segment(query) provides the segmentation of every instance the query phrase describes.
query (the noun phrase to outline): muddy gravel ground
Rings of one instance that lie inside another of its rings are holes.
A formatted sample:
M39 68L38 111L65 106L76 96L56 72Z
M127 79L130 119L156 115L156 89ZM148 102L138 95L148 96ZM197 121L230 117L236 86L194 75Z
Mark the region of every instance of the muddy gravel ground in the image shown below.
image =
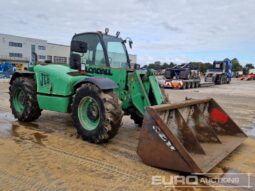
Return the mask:
M30 123L21 123L14 119L10 111L9 104L8 83L0 83L0 190L119 190L161 190L165 189L172 190L223 190L228 188L216 187L212 184L204 184L205 188L195 188L189 187L181 188L177 187L173 188L167 188L163 185L151 185L152 176L161 175L165 177L169 177L181 174L177 172L162 170L147 166L142 163L136 152L139 134L139 130L128 116L124 117L123 124L118 134L113 140L106 144L100 145L96 145L85 142L77 138L76 131L72 124L72 120L69 114L64 114L53 112L43 111L42 115L37 121ZM234 120L250 137L243 144L216 167L211 172L221 173L221 176L227 177L232 173L251 173L250 178L251 184L255 184L255 81L239 81L234 79L230 85L223 85L196 89L182 90L167 90L171 102L179 102L185 99L185 97L198 99L200 98L213 97L227 112ZM226 186L238 186L230 190L255 190L255 187L245 188L238 188L244 182L241 182ZM221 186L221 184L215 184Z

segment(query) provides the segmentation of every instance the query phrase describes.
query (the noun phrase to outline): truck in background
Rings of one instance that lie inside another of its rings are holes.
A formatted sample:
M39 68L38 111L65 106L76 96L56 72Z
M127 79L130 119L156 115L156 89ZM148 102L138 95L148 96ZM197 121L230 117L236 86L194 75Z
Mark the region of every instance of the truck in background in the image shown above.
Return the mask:
M200 85L201 80L200 77L199 70L199 66L192 63L187 63L189 64L183 64L175 66L171 68L166 69L165 73L165 77L170 80L168 80L169 87L174 88L181 89L198 88Z
M207 70L205 77L205 82L212 82L216 84L227 84L231 82L232 70L232 65L231 60L230 60L226 58L222 61L214 61L213 64L213 69L211 69Z

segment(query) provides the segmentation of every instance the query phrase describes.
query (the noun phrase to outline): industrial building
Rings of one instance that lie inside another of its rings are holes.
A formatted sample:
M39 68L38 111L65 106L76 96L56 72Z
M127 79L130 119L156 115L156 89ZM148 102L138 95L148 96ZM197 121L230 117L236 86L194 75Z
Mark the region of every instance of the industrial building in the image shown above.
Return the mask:
M70 52L70 46L63 45L50 43L47 43L47 60L48 60L54 63L68 63Z
M32 52L36 52L38 55L38 61L39 61L43 62L46 58L46 51L47 41L38 39L21 37L17 36L4 34L0 34L0 63L7 61L13 63L11 64L15 64L18 70L22 70L28 63L32 61Z
M13 35L5 34L0 34L0 63L6 62L10 62L16 66L17 70L22 70L26 67L31 63L33 58L32 54L33 52L37 53L38 63L42 63L48 60L54 63L68 63L69 59L70 51L70 46L57 44L49 43L45 40L33 38L23 37ZM136 55L129 55L132 64L136 64Z
M67 63L69 58L70 50L70 46L49 43L45 40L38 39L18 36L6 34L0 34L0 63L8 61L9 62L16 65L17 69L22 70L25 66L26 68L29 63L31 63L33 58L32 53L33 52L37 53L37 58L39 63L43 63L47 60L51 60L52 62L63 63Z

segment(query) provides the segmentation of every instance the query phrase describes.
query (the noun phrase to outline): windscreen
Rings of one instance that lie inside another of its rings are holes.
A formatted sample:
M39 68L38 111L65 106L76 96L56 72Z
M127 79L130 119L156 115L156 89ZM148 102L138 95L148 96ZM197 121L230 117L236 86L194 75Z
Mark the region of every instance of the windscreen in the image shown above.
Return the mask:
M104 37L103 37L108 55L109 62L111 67L114 68L129 68L128 56L127 55L125 46L123 42L122 43L122 39L111 36L104 35Z

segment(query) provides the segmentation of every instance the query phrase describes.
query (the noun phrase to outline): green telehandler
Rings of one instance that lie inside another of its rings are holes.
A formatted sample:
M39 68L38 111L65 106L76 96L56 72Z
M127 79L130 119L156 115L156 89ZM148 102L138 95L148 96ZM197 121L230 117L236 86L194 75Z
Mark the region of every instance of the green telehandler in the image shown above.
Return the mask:
M118 33L114 36L108 34L107 29L106 32L91 32L76 34L72 38L69 64L47 63L35 64L26 71L14 73L10 81L10 103L13 115L21 122L31 122L40 117L42 110L71 113L73 121L78 133L83 139L93 143L104 143L111 139L117 134L120 127L123 115L130 115L136 124L142 125L137 152L144 162L149 165L161 168L190 172L207 172L238 146L247 137L242 131L213 99L197 100L188 100L178 104L166 103L166 99L152 72L145 70L140 70L138 65L131 69L129 58L125 44L129 43L132 48L132 42L130 38L123 40Z

